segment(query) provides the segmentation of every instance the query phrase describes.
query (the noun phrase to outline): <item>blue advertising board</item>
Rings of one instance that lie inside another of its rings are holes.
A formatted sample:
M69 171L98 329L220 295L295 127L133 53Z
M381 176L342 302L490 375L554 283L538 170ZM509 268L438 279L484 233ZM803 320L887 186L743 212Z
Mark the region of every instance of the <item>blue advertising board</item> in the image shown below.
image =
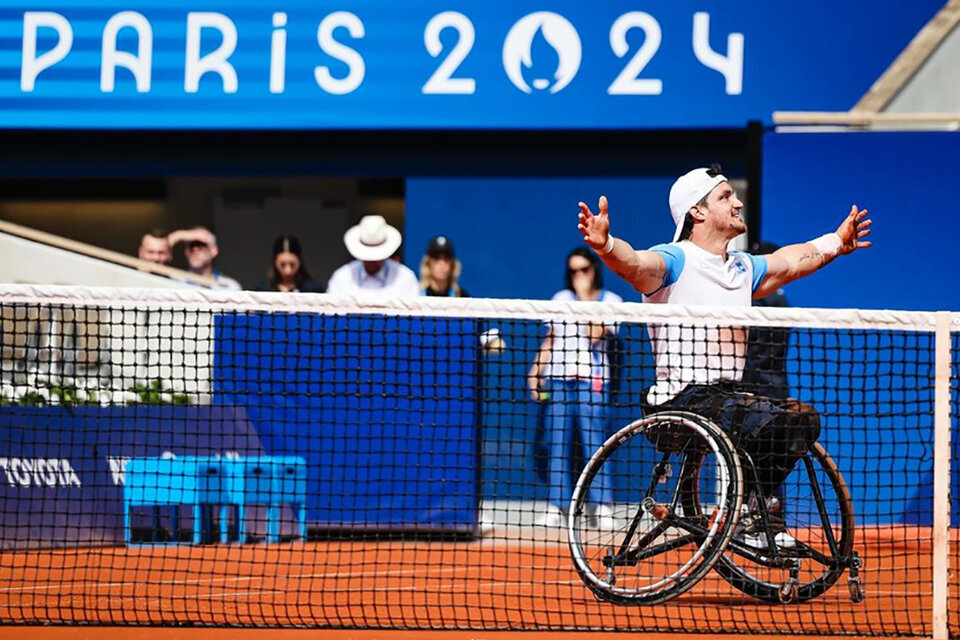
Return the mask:
M337 528L475 532L479 517L479 396L478 323L474 319L257 313L217 316L214 381L216 402L246 407L268 452L273 455L300 455L308 461L307 519L314 527Z
M123 407L13 407L0 410L0 545L1 549L123 544L122 494L128 458L195 455L214 456L252 456L264 454L257 433L242 409L231 407L131 406Z
M0 6L0 128L394 129L405 128L507 129L741 127L752 118L768 121L773 110L844 110L850 108L942 5L942 0L890 3L881 11L865 11L859 0L811 0L799 11L796 4L742 0L721 3L685 1L640 3L617 0L598 4L563 0L515 3L347 0L320 5L304 0L283 3L179 0L132 0L122 3L99 0L33 0Z

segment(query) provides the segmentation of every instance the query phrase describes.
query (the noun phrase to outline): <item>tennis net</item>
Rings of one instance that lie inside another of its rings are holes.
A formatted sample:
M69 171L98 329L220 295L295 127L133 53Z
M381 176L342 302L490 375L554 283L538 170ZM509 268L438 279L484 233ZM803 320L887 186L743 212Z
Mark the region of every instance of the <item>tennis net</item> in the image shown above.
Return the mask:
M960 634L957 585L942 571L960 552L945 497L960 480L957 428L960 315L890 311L672 307L655 305L447 299L376 302L317 295L0 286L0 624L122 624L437 629L552 629L896 635Z

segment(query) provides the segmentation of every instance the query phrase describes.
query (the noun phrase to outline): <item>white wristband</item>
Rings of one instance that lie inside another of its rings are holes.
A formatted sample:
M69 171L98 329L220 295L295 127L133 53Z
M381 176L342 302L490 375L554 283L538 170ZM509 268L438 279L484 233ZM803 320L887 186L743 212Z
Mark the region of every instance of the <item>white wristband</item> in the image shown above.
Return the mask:
M608 240L603 248L600 252L603 256L610 253L614 250L615 239L612 234L608 234Z
M843 243L839 235L835 232L826 234L815 239L809 242L825 257L830 258L838 255L843 245Z

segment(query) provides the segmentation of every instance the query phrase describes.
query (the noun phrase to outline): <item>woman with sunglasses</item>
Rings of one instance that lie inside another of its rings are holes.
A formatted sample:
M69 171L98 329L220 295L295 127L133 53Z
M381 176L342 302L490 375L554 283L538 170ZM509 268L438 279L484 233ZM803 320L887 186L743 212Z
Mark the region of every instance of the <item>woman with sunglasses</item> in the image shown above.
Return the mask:
M569 322L550 322L547 335L528 374L529 387L534 400L547 403L545 425L545 443L549 451L548 472L550 507L536 521L538 525L556 527L563 525L565 511L569 504L575 479L571 474L569 461L575 441L581 444L580 457L585 461L605 440L605 412L610 374L610 364L606 339L616 331L613 324ZM621 302L620 296L604 289L600 260L594 252L585 247L578 247L570 252L566 259L565 288L552 296L555 301ZM597 527L612 528L614 524L610 507L609 484L601 477L593 484L597 488L591 499L595 505L594 515ZM579 438L574 437L575 429L579 429Z

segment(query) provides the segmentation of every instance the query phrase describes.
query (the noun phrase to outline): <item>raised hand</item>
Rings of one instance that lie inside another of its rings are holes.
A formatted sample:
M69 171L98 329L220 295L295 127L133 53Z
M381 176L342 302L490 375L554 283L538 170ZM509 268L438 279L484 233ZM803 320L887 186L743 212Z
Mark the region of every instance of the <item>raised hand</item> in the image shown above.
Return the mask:
M578 229L583 235L585 243L595 250L600 252L605 246L608 239L610 226L608 212L608 204L606 196L600 196L598 206L599 213L595 216L584 202L579 203L580 211L578 215L579 222Z
M857 206L853 205L849 214L841 224L836 232L843 243L839 254L848 254L857 249L870 247L872 242L862 240L869 235L871 231L872 220L866 217L868 213L866 209L858 210Z

